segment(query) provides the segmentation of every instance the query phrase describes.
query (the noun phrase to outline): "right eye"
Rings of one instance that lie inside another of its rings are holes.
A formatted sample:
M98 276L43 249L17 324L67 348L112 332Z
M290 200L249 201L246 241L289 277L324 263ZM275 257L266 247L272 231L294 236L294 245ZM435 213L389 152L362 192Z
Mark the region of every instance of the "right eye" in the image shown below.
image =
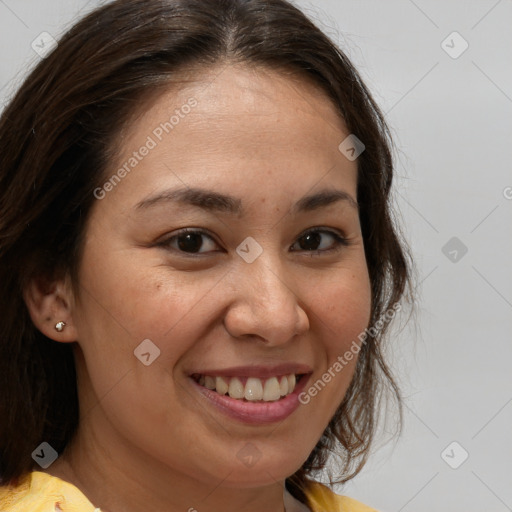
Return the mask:
M158 244L159 246L168 247L175 251L190 254L202 254L210 252L215 252L218 246L211 236L201 230L187 228L171 236Z

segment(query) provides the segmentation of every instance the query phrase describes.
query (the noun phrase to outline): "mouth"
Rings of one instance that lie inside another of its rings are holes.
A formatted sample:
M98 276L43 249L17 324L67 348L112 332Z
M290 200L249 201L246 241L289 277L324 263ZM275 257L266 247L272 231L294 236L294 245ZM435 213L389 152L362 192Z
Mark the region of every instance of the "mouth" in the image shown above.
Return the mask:
M246 424L258 425L269 424L284 420L294 412L301 405L297 397L305 387L313 371L309 366L293 364L282 364L269 367L240 367L223 370L207 370L194 372L188 374L192 389L200 395L207 405L213 412Z
M289 374L272 376L268 378L249 377L239 376L229 376L194 374L191 377L197 384L222 396L228 396L233 399L248 402L273 402L281 400L293 393L297 385L306 374Z

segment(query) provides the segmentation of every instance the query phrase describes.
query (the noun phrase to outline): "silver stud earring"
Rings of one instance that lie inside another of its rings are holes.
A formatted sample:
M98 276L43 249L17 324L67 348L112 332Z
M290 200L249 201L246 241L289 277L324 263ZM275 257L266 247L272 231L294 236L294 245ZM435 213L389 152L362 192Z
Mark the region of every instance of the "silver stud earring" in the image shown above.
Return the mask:
M59 321L55 326L55 330L61 333L66 325L66 323L62 321Z

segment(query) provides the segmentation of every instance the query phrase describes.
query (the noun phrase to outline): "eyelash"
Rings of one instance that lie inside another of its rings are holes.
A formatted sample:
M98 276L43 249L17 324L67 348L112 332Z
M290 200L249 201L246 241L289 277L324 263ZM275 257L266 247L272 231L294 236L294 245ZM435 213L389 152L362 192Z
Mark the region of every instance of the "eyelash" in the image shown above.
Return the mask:
M337 252L343 248L348 246L352 243L348 239L342 236L335 231L329 229L317 227L309 229L299 235L294 245L303 237L310 234L314 234L318 233L330 235L334 240L333 247L326 249L306 250L292 251L295 252L304 252L311 256ZM187 234L195 234L204 236L210 239L217 245L219 245L211 234L202 229L186 228L181 230L176 234L168 238L157 244L158 246L170 249L186 257L199 257L210 253L213 251L208 251L201 253L186 252L170 246L174 241Z

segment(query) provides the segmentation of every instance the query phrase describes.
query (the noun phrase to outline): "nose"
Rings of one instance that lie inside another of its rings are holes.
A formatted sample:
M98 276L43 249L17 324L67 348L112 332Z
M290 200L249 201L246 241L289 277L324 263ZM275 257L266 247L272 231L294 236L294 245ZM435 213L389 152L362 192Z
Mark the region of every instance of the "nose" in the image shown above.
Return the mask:
M261 257L251 264L243 262L239 270L233 273L233 293L231 302L224 319L225 328L234 337L240 339L256 338L263 341L268 345L282 345L309 330L309 320L298 292L297 280L291 277L290 272L285 272L281 264Z

